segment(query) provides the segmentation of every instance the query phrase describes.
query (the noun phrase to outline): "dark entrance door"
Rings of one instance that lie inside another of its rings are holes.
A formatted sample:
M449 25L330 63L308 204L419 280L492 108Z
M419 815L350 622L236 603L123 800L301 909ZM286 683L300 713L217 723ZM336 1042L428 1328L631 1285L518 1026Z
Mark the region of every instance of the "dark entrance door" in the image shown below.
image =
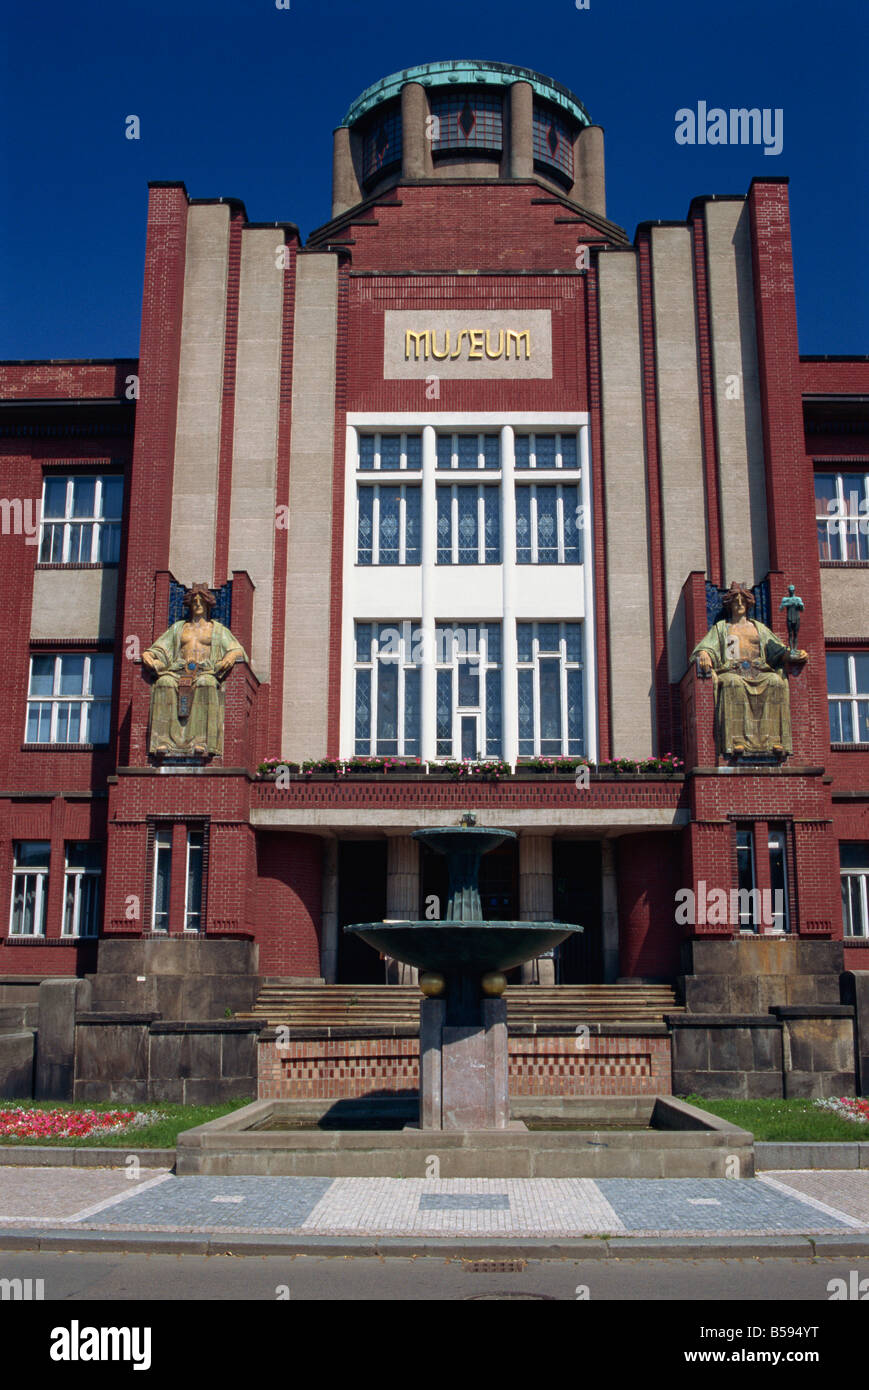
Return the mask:
M356 936L342 931L345 925L369 921L382 921L386 915L386 881L387 849L386 840L342 841L339 846L338 936L337 983L385 984L384 964L377 951Z
M582 925L585 931L569 937L560 948L560 982L565 984L603 983L601 875L601 856L600 843L596 841L554 839L553 847L554 916L556 920Z

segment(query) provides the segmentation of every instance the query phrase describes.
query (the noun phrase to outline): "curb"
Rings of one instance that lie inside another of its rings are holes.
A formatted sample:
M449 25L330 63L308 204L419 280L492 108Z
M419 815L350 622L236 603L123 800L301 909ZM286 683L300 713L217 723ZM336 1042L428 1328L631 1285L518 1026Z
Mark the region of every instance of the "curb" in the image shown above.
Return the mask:
M124 1168L128 1157L135 1157L142 1167L175 1169L176 1149L143 1149L118 1147L66 1148L32 1145L19 1148L0 1144L0 1166L106 1168Z
M622 1237L551 1240L486 1238L467 1240L444 1238L288 1237L241 1235L232 1237L191 1233L37 1230L0 1228L0 1250L46 1252L268 1256L437 1258L567 1260L626 1259L764 1259L869 1258L869 1235L746 1237Z
M864 1141L824 1142L787 1142L755 1141L754 1147L756 1171L819 1170L850 1170L869 1169L869 1142Z

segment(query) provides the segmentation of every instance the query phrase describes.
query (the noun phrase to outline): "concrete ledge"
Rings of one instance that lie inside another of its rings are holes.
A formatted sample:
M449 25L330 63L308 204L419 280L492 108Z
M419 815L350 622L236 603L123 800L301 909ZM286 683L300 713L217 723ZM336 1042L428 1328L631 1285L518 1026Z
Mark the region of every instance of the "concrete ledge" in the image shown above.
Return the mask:
M766 1171L780 1170L850 1170L869 1168L869 1142L781 1142L755 1141L755 1156L757 1169Z
M127 1159L134 1155L143 1167L156 1168L174 1168L176 1153L174 1149L138 1149L132 1146L128 1148L84 1148L41 1146L36 1145L17 1147L0 1145L0 1166L44 1167L123 1168Z
M246 1235L209 1237L160 1232L108 1232L72 1230L31 1231L24 1228L0 1229L0 1251L158 1253L213 1255L244 1255L393 1257L402 1258L430 1256L440 1259L630 1259L758 1259L869 1258L869 1237L851 1235L816 1237L793 1236L736 1238L732 1237L590 1237L577 1239L477 1238L472 1239L442 1238L291 1237Z

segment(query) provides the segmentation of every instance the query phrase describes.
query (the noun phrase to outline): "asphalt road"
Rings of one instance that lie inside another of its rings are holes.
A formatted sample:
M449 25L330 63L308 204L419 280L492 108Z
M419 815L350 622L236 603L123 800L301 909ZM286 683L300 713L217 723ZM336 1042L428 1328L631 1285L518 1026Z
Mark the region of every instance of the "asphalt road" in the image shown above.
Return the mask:
M43 1279L45 1301L233 1301L444 1301L537 1299L564 1301L588 1300L653 1301L686 1300L710 1303L736 1301L780 1302L803 1300L828 1303L830 1279L869 1276L869 1259L811 1259L593 1260L531 1260L518 1269L474 1269L469 1262L438 1257L401 1258L151 1255L142 1254L16 1253L0 1251L0 1279Z

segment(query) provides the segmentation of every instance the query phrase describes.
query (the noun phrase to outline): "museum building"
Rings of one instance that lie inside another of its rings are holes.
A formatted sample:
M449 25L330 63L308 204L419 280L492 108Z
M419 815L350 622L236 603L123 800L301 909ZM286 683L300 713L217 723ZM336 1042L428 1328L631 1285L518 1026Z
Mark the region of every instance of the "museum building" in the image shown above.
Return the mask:
M263 982L378 984L409 977L341 928L351 922L431 916L445 891L442 866L410 833L471 814L518 837L484 859L481 889L486 917L579 923L585 931L522 977L546 985L665 984L687 1009L745 1016L838 1000L838 972L869 970L869 359L799 355L786 178L755 177L746 193L696 197L683 221L644 221L631 236L606 214L603 131L567 87L520 66L456 60L409 68L367 88L334 132L332 217L304 241L292 222L251 223L237 198L191 198L181 182L150 185L139 360L0 362L0 483L4 569L0 829L0 981L103 976L102 1003L124 1010L155 1007L149 979L168 942L195 941L170 1017L214 1015L214 951L233 942L231 1007L251 1007ZM792 584L803 607L780 607Z

